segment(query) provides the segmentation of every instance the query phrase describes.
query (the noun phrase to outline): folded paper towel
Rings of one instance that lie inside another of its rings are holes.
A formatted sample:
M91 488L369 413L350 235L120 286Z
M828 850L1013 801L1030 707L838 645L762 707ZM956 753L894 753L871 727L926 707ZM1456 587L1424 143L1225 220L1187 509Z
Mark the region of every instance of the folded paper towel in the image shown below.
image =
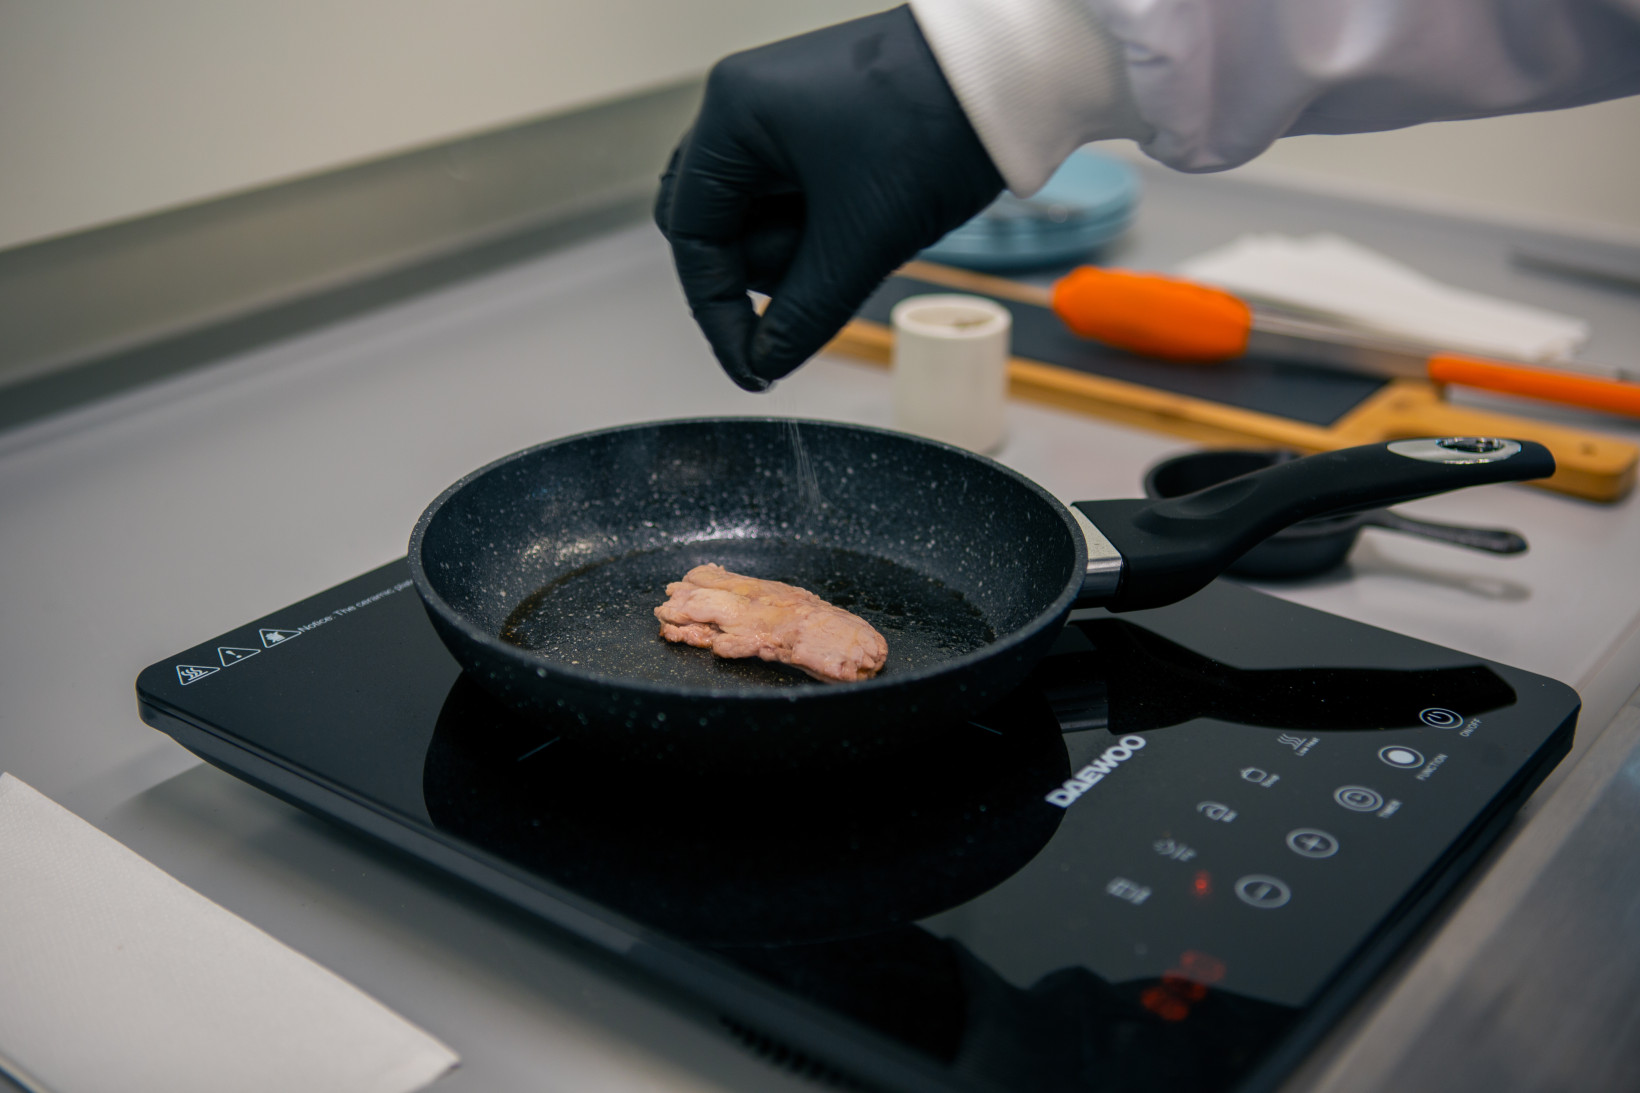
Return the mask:
M0 1067L27 1089L56 1093L203 1093L276 1091L402 1093L422 1088L456 1064L450 1049L348 983L187 887L8 773L0 775Z
M1273 234L1249 234L1224 247L1185 261L1177 271L1186 278L1219 286L1253 301L1366 331L1425 344L1442 350L1549 364L1571 362L1588 336L1588 324L1581 319L1445 285L1414 269L1342 237L1328 233L1296 238Z

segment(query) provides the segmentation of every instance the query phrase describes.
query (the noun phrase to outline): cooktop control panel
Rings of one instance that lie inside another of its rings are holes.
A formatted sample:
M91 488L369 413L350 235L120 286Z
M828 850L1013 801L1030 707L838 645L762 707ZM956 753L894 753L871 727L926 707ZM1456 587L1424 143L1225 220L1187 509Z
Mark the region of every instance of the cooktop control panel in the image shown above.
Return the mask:
M951 912L965 930L999 937L985 956L1008 980L1024 986L1062 966L1067 951L1111 981L1158 977L1178 968L1222 988L1290 1006L1302 1006L1496 799L1542 743L1521 687L1490 666L1433 659L1422 664L1358 648L1367 666L1272 667L1270 652L1229 640L1213 659L1170 639L1167 620L1120 617L1081 621L1067 630L1037 680L1057 718L1068 754L1069 777L1043 789L1040 806L1061 813L1055 841L1079 847L1076 867L1045 853L1008 880L1018 907L1077 909L1073 917L1050 911L1021 931L1016 914L987 928L977 906ZM1161 996L1155 1004L1172 1013L1186 1000Z
M1218 582L1180 604L1146 612L1077 614L1026 686L986 713L914 748L841 773L707 785L661 769L614 765L578 749L573 731L505 711L459 671L431 629L401 560L150 666L137 681L143 717L213 763L295 803L397 846L579 935L713 1008L743 1035L875 1087L923 1090L1240 1090L1270 1088L1359 992L1570 746L1578 698L1560 683Z

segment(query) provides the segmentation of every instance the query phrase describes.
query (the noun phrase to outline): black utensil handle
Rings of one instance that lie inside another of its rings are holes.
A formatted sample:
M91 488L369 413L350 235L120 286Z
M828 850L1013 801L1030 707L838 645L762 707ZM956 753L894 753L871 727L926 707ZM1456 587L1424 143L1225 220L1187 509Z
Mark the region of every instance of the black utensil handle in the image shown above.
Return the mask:
M1553 456L1539 443L1492 438L1451 437L1396 441L1339 450L1269 467L1184 496L1158 501L1130 500L1075 503L1122 556L1121 577L1114 594L1099 601L1113 610L1129 610L1173 603L1199 590L1260 541L1298 521L1339 511L1386 505L1470 486L1545 478L1555 471Z
M1482 551L1503 554L1523 553L1529 548L1525 538L1516 532L1506 529L1452 525L1410 518L1387 509L1365 514L1361 524Z

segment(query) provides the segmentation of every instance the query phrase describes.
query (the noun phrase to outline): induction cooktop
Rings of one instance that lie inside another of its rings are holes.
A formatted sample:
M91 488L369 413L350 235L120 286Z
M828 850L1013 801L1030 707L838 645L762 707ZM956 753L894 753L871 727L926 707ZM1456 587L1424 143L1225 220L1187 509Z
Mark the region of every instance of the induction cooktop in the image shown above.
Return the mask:
M1275 1086L1426 918L1570 746L1579 698L1557 681L1295 605L1223 580L1177 605L1125 615L1080 611L1026 685L992 709L926 743L846 772L710 783L657 766L615 765L580 750L561 724L512 715L462 674L431 629L402 559L148 667L137 681L142 718L210 762L274 794L481 886L708 1008L743 1042L838 1085L894 1090L1255 1091Z

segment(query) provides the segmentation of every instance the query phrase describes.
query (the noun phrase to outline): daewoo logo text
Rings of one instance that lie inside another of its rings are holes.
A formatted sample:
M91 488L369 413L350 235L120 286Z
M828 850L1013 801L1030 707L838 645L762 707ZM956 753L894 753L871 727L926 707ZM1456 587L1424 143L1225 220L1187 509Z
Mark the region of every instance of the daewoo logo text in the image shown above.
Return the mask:
M1078 771L1058 789L1047 794L1044 800L1061 808L1066 808L1145 745L1145 739L1136 735L1123 736L1116 744L1105 749L1098 759Z

